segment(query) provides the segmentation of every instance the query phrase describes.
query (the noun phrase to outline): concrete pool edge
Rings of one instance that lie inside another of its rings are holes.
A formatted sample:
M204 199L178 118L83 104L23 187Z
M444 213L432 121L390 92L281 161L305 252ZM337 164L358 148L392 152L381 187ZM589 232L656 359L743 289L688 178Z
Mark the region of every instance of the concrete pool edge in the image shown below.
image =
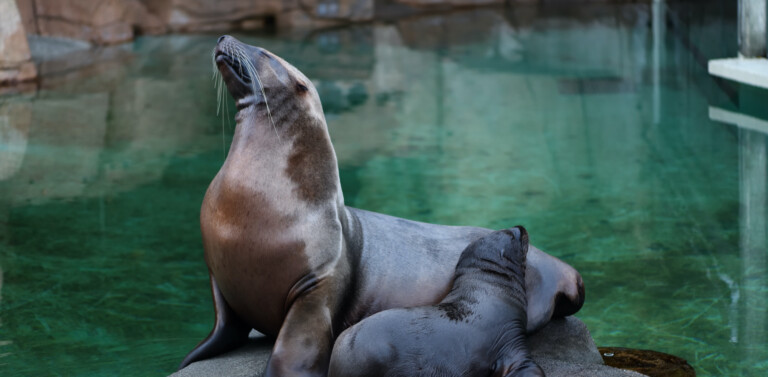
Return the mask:
M554 320L543 329L529 337L529 343L532 355L549 377L581 376L586 377L640 377L645 375L639 373L607 366L603 364L602 358L585 324L574 316ZM174 377L229 376L262 376L272 347L272 342L260 334L253 331L247 344L235 350L215 358L194 363L170 376Z
M768 59L762 58L746 58L736 57L738 58L717 59L708 61L708 70L711 75L746 84L766 89L768 89Z

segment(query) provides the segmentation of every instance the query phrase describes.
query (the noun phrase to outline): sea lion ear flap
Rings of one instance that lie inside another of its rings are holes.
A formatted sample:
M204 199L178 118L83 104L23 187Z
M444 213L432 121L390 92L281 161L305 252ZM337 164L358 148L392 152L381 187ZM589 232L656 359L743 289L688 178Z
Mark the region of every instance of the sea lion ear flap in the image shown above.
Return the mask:
M505 245L501 248L500 253L501 258L511 260L518 260L520 257L518 247L516 246L518 242L522 242L522 239L525 239L525 243L527 243L527 232L522 226L518 225L510 228L500 230L498 233L507 235L502 244ZM527 244L522 247L527 248ZM528 250L525 248L523 253Z

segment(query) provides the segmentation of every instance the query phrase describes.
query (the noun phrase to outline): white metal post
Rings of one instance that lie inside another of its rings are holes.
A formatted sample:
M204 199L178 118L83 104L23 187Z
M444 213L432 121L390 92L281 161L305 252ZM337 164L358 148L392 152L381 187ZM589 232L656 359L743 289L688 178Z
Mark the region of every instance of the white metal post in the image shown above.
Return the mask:
M739 30L738 34L739 56L747 58L766 57L766 14L767 10L766 5L766 0L739 0L738 7L738 26Z

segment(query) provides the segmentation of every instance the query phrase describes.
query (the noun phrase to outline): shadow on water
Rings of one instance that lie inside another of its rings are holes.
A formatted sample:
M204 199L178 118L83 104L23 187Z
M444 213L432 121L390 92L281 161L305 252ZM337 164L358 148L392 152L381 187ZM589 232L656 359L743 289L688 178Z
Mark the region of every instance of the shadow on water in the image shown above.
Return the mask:
M726 57L736 52L734 9L708 2L659 8L646 5L520 5L427 15L304 33L236 35L248 43L261 45L292 62L312 79L321 94L337 155L347 204L418 220L499 228L522 223L530 230L533 243L576 266L583 274L589 297L581 314L599 345L654 349L686 357L701 376L762 375L768 370L766 344L766 134L712 121L706 109L714 103L736 112L750 96L737 89L726 89L707 74L700 57ZM2 272L0 370L19 374L160 375L170 373L188 350L208 333L212 315L197 220L204 191L223 160L232 134L234 106L228 102L229 118L216 115L216 100L211 79L210 53L217 35L144 37L131 44L97 50L37 51L43 77L36 92L0 98L0 267Z

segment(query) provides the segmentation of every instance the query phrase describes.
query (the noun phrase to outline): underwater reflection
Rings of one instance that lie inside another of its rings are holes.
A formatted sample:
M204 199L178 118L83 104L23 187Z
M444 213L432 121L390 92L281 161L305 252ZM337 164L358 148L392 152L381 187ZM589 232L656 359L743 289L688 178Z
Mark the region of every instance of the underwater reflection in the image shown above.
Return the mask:
M11 352L8 352L9 348L8 346L12 344L12 341L7 339L0 339L0 365L4 364L3 363L3 358L11 356ZM2 266L0 266L0 304L2 303L2 299L3 277L3 273ZM0 328L4 327L3 326L2 319L0 316Z
M738 138L739 205L739 233L740 269L736 279L721 272L721 278L731 289L731 301L728 325L731 329L730 341L736 345L740 351L738 356L744 366L765 364L765 343L768 337L768 249L768 172L768 122L766 110L762 104L768 94L747 86L740 86L739 91L739 101L737 105L717 103L709 108L709 115L711 119L735 126Z
M20 100L8 101L4 103L0 103L0 182L11 178L19 171L28 145L28 137L32 114L31 107L28 101L21 99Z
M766 175L768 171L767 139L765 134L747 129L739 129L740 217L740 245L742 266L740 284L741 332L736 341L743 350L743 362L747 365L755 365L765 361L765 343L768 338L767 326L768 322L768 262L768 239L766 235L768 228L766 198L768 194Z

